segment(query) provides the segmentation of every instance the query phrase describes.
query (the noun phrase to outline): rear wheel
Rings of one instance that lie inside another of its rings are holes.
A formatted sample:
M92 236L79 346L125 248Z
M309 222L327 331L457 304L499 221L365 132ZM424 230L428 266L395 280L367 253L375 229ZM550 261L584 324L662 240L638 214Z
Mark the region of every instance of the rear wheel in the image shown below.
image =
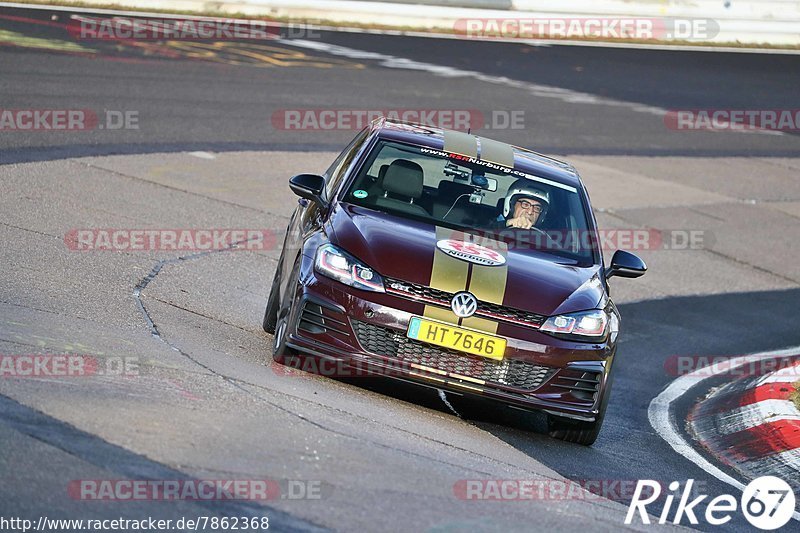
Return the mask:
M597 417L594 422L586 422L548 414L548 432L551 437L570 442L587 446L592 445L596 440L600 432L603 422L606 409L611 392L611 380L610 377L606 386Z

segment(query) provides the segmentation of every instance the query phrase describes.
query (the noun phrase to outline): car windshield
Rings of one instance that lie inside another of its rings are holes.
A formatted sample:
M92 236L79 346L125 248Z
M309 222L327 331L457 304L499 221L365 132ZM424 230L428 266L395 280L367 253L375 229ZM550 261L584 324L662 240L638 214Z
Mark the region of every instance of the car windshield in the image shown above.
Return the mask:
M437 226L489 237L507 242L510 248L555 255L573 264L592 265L596 256L597 244L589 228L583 199L575 187L499 165L439 150L389 141L380 141L344 194L343 200L349 203L390 214L429 222Z

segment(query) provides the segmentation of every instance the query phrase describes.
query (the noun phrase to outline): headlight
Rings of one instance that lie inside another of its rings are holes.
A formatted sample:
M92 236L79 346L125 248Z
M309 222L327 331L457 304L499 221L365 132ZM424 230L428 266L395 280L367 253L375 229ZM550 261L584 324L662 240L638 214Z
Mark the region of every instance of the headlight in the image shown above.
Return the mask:
M320 274L359 289L378 292L384 292L383 279L379 274L353 257L332 244L324 244L318 249L315 260L315 271Z
M609 318L606 312L602 310L587 311L549 317L540 328L541 331L549 333L557 337L574 340L600 340L605 336Z

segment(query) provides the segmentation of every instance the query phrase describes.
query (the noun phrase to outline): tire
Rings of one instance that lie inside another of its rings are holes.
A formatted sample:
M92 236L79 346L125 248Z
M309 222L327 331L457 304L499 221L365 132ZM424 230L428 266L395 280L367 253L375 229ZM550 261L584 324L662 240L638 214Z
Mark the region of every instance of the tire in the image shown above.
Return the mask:
M548 414L547 418L548 422L548 432L551 437L565 441L586 446L590 446L596 441L601 429L611 392L611 381L610 376L608 381L601 404L598 415L594 422L586 422Z
M290 329L291 325L290 321L293 309L292 310L294 296L299 275L300 263L300 257L296 262L282 302L277 307L275 315L276 319L274 329L273 354L273 360L277 362L282 363L286 358L295 357L298 352L287 346L286 342L287 334ZM275 299L277 302L277 295Z
M279 277L281 268L280 262L274 276L270 293L268 299L262 324L264 331L274 335L277 321L279 291L280 281Z

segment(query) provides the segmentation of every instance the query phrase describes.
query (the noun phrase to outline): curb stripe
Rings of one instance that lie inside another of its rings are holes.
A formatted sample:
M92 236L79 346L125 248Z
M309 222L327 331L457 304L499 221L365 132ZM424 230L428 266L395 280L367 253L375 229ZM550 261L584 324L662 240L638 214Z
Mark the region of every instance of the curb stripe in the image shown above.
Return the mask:
M732 410L748 405L769 400L788 400L792 392L793 388L785 383L773 382L743 391L735 391L723 393L716 397L713 396L696 407L693 418L698 418Z
M794 390L793 385L780 381L770 381L774 374L784 378L797 372L796 363L792 360L792 364L758 378L750 376L741 378L725 385L694 405L689 414L690 430L700 445L722 462L735 468L750 479L763 475L777 475L791 484L794 489L798 488L797 474L800 464L800 412L790 398ZM780 363L786 359L775 358Z
M781 376L775 376L768 379L764 379L759 382L761 383L780 383L778 382L785 383L794 383L800 381L800 375L785 375Z
M745 489L745 484L724 471L699 450L698 443L691 443L684 435L683 431L686 421L676 416L674 404L681 398L686 397L696 387L711 379L748 364L756 363L778 358L796 358L800 350L800 346L777 351L765 352L732 358L724 370L707 367L695 370L674 380L657 396L648 405L648 418L652 428L679 454L716 478L741 491ZM690 432L701 436L699 445L708 449L720 462L724 462L732 466L743 476L751 479L769 473L785 479L796 490L800 490L797 473L800 467L800 450L777 450L759 460L748 461L749 457L737 464L725 458L719 449L715 446L713 422L713 418L706 416L698 420L690 421ZM781 426L767 426L774 430L788 426L789 422L780 422ZM800 511L795 511L791 517L800 522ZM795 428L800 441L800 422L795 422ZM752 434L753 429L749 432L738 432L733 435ZM702 402L694 407L697 412L705 402ZM760 469L754 470L751 465ZM701 438L707 434L709 438ZM788 444L792 441L784 439ZM728 443L732 439L728 436Z
M749 390L742 396L740 404L743 406L769 400L789 400L794 388L787 384L771 382L767 384L758 386Z
M763 377L759 380L759 384L765 383L782 382L787 382L792 383L800 381L800 360L794 362L792 366L788 366L768 375Z
M736 432L754 428L766 422L775 422L781 420L795 420L800 421L800 414L791 402L778 400L766 400L743 406L715 416L715 424L719 435L731 434Z
M741 462L768 457L778 453L800 448L800 421L790 420L781 420L774 422L768 422L753 428L733 433L721 437L710 444L715 448L722 457L734 462Z

